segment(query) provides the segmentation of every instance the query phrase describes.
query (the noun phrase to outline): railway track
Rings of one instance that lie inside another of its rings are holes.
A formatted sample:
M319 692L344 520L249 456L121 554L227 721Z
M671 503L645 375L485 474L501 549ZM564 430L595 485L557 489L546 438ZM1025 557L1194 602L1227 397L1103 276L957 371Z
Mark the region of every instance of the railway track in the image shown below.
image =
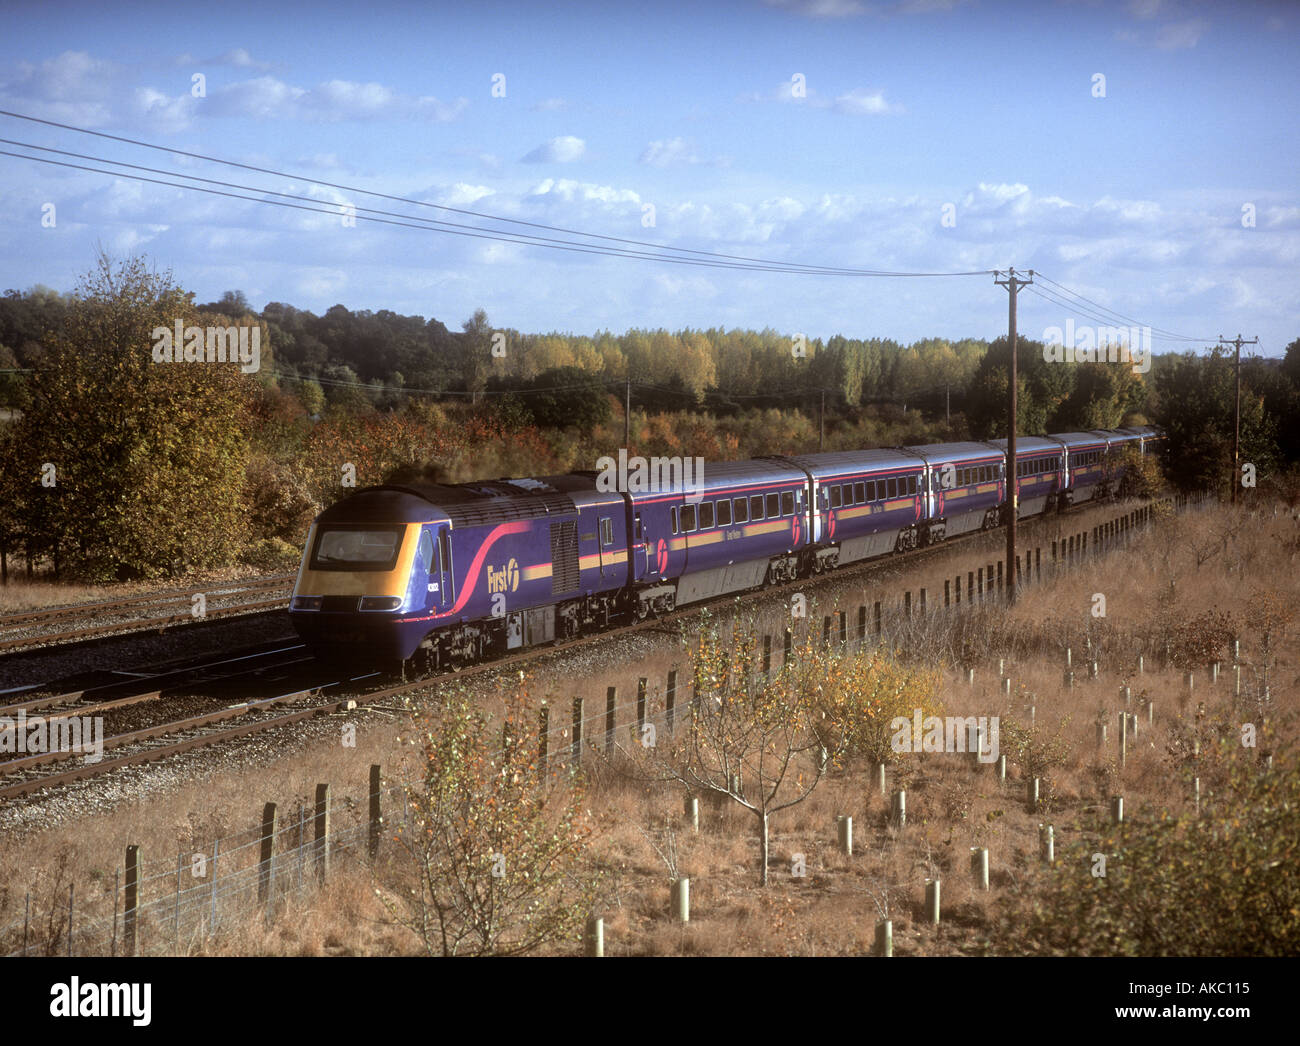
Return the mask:
M102 738L103 751L117 754L89 762L80 751L41 752L0 763L0 800L10 800L132 766L165 759L201 748L294 724L316 716L340 713L410 695L453 679L465 679L543 657L566 654L623 636L650 631L665 631L711 607L734 604L738 596L734 592L654 618L527 650L396 685L346 691L326 696L326 692L379 677L377 672L342 678L318 678L291 691L240 701L209 712L168 720ZM92 716L159 700L167 689L190 682L205 669L225 667L224 682L307 661L299 644L285 644L271 650L222 659L206 665L190 666L63 694L34 696L0 707L0 717L61 709L56 715ZM975 533L899 556L873 559L810 578L802 578L769 586L743 597L752 600L821 587L851 579L918 565L999 530ZM1103 507L1089 504L1055 517L1022 521L1027 531L1057 523L1063 518ZM72 703L97 690L101 692L89 705ZM81 755L82 765L66 769L62 765ZM238 663L267 657L265 665ZM276 663L276 654L287 659Z
M229 583L206 589L198 588L178 589L123 599L30 611L0 616L0 651L12 652L133 631L155 629L159 631L189 623L284 607L295 575L287 574L245 583ZM195 614L195 598L198 594L203 597L202 613ZM181 608L162 615L159 611L176 607ZM275 598L263 599L256 598L274 592ZM72 627L87 621L93 624Z

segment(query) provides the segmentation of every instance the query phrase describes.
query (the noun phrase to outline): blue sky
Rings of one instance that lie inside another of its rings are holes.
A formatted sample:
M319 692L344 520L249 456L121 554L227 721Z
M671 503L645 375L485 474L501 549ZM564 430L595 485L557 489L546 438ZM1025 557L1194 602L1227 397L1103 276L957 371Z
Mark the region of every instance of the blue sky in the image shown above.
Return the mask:
M502 3L321 5L10 4L0 18L0 108L291 173L289 180L250 174L0 116L0 137L310 196L324 206L391 206L313 183L315 179L584 231L799 263L910 271L1031 268L1128 317L1195 337L1255 333L1269 356L1300 334L1300 6L1159 0L1059 3L830 0L698 0L651 5ZM898 279L729 271L574 254L379 225L211 196L0 156L0 288L72 287L99 243L115 255L142 251L205 302L239 287L257 308L275 299L320 312L335 304L436 317L454 328L481 306L495 325L532 331L733 326L864 337L995 336L1006 329L1006 296L989 277ZM1020 298L1020 330L1030 336L1087 316L1027 293ZM46 203L55 204L55 227L41 224Z

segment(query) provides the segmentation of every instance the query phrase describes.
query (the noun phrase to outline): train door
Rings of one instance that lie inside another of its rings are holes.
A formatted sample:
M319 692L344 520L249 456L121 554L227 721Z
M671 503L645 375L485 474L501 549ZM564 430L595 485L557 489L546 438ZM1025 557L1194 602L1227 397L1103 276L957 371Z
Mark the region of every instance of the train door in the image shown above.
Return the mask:
M422 581L425 594L424 606L435 609L443 609L450 605L454 595L451 574L451 560L449 535L445 526L438 524L425 524L422 528L412 573L422 572Z
M810 538L809 544L814 545L821 543L826 514L829 510L828 504L824 504L826 497L826 492L822 489L817 477L813 476L811 482L811 499L809 504Z

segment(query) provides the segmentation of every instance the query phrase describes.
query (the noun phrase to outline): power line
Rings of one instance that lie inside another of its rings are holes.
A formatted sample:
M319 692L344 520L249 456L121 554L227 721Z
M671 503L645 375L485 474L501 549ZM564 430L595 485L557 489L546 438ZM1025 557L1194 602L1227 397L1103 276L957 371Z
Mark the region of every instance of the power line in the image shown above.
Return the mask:
M1152 332L1158 332L1163 335L1166 340L1178 340L1204 342L1212 339L1196 337L1185 335L1156 326L1147 324L1100 304L1057 282L1039 273L1040 278L1062 291L1102 311L1138 327L1149 327Z
M1028 288L1032 294L1056 305L1072 311L1105 327L1116 327L1114 319L1087 306L1079 305L1041 287ZM1142 324L1124 324L1125 327L1134 326L1150 330L1150 340L1185 342L1190 343L1204 343L1207 339L1194 338L1187 336L1172 334L1156 333L1156 329Z
M948 272L915 272L817 266L800 263L725 254L587 232L433 203L303 176L156 144L0 109L0 115L68 130L136 146L289 179L293 179L358 194L504 223L665 251L672 251L729 261L736 261L764 266L780 266L776 271L806 271L812 273L888 277L945 277L987 275L991 270ZM95 158L99 162L117 162ZM36 161L36 157L19 157ZM181 177L193 177L188 175L172 174Z
M358 220L440 233L595 255L634 258L689 266L752 271L785 272L810 275L854 275L837 271L794 268L780 265L743 264L663 255L659 256L596 245L581 246L539 242L518 238L529 234L510 234L468 231L461 228L442 227L451 223L425 224L436 220L403 214L411 221L402 221L365 214L354 214ZM323 214L337 218L341 213L336 209L265 199L233 192L153 178L121 171L111 171L63 161L0 150L0 154L34 162L80 170L257 203ZM252 192L274 192L253 188ZM192 177L177 173L174 177ZM98 162L115 163L111 159Z

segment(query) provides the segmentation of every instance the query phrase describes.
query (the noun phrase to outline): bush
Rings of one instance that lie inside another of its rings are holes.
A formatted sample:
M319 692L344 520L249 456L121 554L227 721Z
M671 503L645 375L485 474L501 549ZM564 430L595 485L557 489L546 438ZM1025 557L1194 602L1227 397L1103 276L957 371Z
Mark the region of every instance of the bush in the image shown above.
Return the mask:
M268 572L282 571L296 568L301 558L301 549L278 537L258 539L247 546L240 552L240 561L246 565Z

